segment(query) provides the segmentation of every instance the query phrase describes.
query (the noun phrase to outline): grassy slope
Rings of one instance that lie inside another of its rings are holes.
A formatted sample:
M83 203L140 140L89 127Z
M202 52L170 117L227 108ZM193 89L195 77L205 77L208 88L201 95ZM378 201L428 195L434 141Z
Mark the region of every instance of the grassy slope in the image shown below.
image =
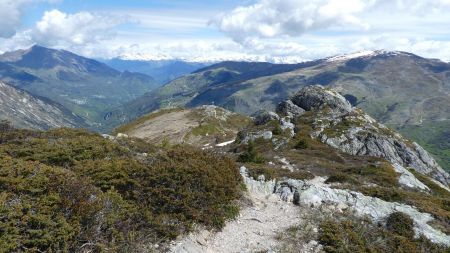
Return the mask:
M248 126L251 121L249 117L230 112L221 108L215 107L199 107L201 108L189 109L176 108L168 109L163 109L149 114L129 123L119 127L113 131L114 134L123 133L133 136L139 136L153 143L160 143L164 142L175 143L187 143L202 146L208 143L213 144L231 140L235 138L236 133ZM170 122L164 124L172 124L176 121L176 124L172 126L161 125L160 122L165 122L169 119Z

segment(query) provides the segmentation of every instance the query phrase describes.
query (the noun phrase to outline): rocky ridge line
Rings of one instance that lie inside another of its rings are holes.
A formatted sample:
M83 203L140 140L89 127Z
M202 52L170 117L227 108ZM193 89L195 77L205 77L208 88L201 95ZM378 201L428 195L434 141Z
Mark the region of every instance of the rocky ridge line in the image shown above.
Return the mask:
M314 113L311 137L316 138L329 145L351 155L364 155L377 157L386 159L397 167L402 166L399 170L405 174L408 168L412 169L422 174L430 176L447 187L450 183L450 175L442 169L431 155L415 142L410 141L376 121L361 110L352 106L342 95L330 89L327 89L319 85L305 87L288 101L279 106L278 112L290 115L297 115L302 110Z

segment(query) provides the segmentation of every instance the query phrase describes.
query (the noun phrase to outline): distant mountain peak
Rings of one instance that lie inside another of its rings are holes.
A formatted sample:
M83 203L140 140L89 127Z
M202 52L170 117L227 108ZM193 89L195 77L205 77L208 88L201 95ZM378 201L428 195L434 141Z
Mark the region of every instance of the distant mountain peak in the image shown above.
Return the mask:
M0 62L12 63L17 66L34 69L46 69L61 68L61 67L82 72L95 72L98 74L117 75L121 74L117 70L113 69L105 64L73 53L65 50L55 49L44 47L39 45L35 45L27 49L17 50L0 55Z
M348 54L338 55L326 58L325 58L327 62L342 61L344 61L357 58L364 58L378 56L382 55L387 56L405 55L409 53L406 53L401 51L397 51L377 50L362 50L364 51L359 51L352 53Z

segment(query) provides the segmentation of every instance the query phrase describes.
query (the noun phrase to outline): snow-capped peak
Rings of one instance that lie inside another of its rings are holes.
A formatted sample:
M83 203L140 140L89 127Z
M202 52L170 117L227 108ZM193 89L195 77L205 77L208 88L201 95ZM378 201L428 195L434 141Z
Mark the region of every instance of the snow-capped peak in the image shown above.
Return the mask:
M126 60L152 61L171 60L176 60L188 62L199 62L212 63L226 61L234 61L257 62L270 62L279 64L283 63L286 64L290 64L302 62L306 61L305 59L299 56L268 56L258 55L236 54L229 54L207 55L203 55L184 57L176 57L164 54L158 53L129 53L118 56L119 59Z
M366 50L364 51L359 51L354 53L342 55L333 56L325 59L328 61L326 62L343 61L349 60L351 59L360 58L371 57L379 55L388 55L392 56L393 55L398 55L402 53L397 51L376 50Z

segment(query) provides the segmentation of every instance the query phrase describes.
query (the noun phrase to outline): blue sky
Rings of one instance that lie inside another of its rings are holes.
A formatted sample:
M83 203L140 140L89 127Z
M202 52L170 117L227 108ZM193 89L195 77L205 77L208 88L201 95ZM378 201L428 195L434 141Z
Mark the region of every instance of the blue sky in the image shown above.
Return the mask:
M450 0L233 0L219 1L197 0L135 0L131 1L105 0L0 0L0 52L29 47L34 44L69 50L90 57L103 58L120 57L130 59L181 59L193 61L246 60L282 62L295 62L358 51L383 49L408 51L424 56L450 61L450 14Z

